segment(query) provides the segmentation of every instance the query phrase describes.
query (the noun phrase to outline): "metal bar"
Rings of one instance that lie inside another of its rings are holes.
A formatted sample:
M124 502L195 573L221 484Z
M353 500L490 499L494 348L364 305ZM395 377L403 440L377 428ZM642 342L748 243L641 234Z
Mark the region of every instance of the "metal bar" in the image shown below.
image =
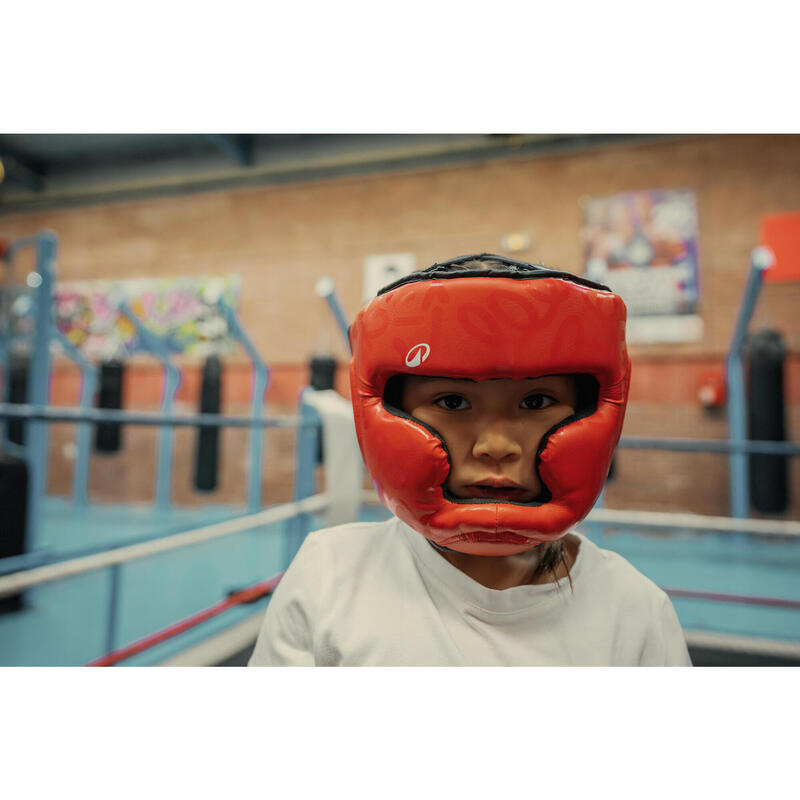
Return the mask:
M116 633L117 632L120 588L120 564L112 564L110 571L110 577L111 581L108 611L106 643L106 652L111 652L114 650L117 638Z
M261 501L263 476L263 458L264 432L262 428L254 426L249 430L249 460L247 506L250 511L254 511L262 505ZM251 414L253 418L259 420L263 416L264 398L269 380L269 374L264 366L254 362L253 381L251 403Z
M53 309L53 294L55 278L55 262L57 251L57 237L49 231L34 236L36 252L36 272L39 277L33 304L33 338L27 396L32 404L46 405L49 399L50 371L51 364L50 345L54 330ZM27 426L25 443L29 472L26 548L34 551L39 549L42 530L43 502L46 490L49 455L49 427L44 420L32 420Z
M348 352L351 352L350 348L349 333L349 325L336 293L334 283L332 279L328 277L324 277L319 280L315 286L315 290L318 296L326 300L336 320L338 326L343 336Z
M156 356L164 368L164 385L160 413L166 415L172 411L173 401L181 380L180 371L172 361L168 347L163 340L148 329L133 311L126 300L117 302L117 310L129 319L136 329L142 346ZM163 510L169 508L172 486L172 455L174 432L170 426L160 428L158 439L157 453L156 488L156 508Z
M35 586L135 560L205 542L214 539L235 534L291 518L297 515L322 511L329 503L327 494L321 493L302 500L269 508L255 514L229 520L140 544L115 549L51 565L44 566L0 577L0 598Z
M80 422L77 426L75 463L73 470L72 494L74 504L78 507L86 507L88 500L88 485L89 463L91 448L91 425L87 422ZM81 374L81 387L79 405L81 412L92 408L98 381L98 370L62 332L55 328L54 335L69 358L79 367Z
M296 436L295 469L294 500L298 503L306 497L313 495L317 488L316 475L316 462L317 450L321 428L321 421L317 411L305 401L307 393L316 391L311 387L307 387L301 392L299 406L300 417L308 422L317 424L299 427ZM306 514L292 520L288 523L283 563L288 565L296 554L309 528L309 519Z
M727 406L729 437L731 442L738 445L747 440L745 382L742 354L749 324L755 307L763 280L763 273L774 264L774 256L768 248L759 247L752 251L749 271L728 354L726 358ZM742 452L734 452L729 459L729 484L731 517L747 518L749 509L749 465L747 455Z
M0 418L21 418L29 420L37 419L52 422L63 422L78 423L84 420L91 423L114 422L129 425L192 427L200 425L212 427L231 427L248 428L253 426L283 428L307 427L310 423L295 415L283 415L261 418L207 414L185 415L161 414L157 412L133 412L99 409L90 409L84 412L70 408L55 406L36 406L24 404L6 404L0 404Z
M263 418L264 400L269 382L270 373L235 312L224 300L219 300L218 306L229 327L246 351L253 365L253 381L251 397L251 417L258 421ZM254 511L261 506L261 501L263 470L263 432L257 422L251 427L249 434L249 460L247 506L250 511Z

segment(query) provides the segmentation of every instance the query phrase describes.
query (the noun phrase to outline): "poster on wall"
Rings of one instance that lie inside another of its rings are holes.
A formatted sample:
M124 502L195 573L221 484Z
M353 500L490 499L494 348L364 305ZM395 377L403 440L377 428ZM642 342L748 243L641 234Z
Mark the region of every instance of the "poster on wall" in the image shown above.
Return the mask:
M223 355L233 350L236 341L229 335L227 324L217 309L217 300L224 299L231 307L236 308L240 290L240 276L229 275L212 277L183 277L164 279L145 279L59 283L55 289L56 324L63 334L90 359L100 361L126 358L138 348L139 344L135 327L126 317L118 313L114 304L116 296L124 298L145 326L164 340L171 352L202 358L212 353Z
M376 296L380 289L398 279L413 272L416 268L416 259L413 253L394 253L392 254L374 254L366 257L364 263L364 275L362 297L362 302L366 303Z
M703 336L702 318L697 314L699 291L697 244L697 217L694 193L689 190L647 190L587 199L583 204L583 222L581 240L584 256L584 273L587 278L606 285L622 296L628 308L627 339L632 344L696 341Z

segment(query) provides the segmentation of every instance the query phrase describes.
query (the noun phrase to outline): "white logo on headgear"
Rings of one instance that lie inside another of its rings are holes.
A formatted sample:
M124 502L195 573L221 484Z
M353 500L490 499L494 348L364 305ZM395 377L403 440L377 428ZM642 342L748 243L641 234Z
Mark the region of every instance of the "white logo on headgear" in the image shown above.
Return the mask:
M405 362L408 367L417 367L427 359L430 353L430 346L425 343L421 343L412 347L408 352L405 359Z

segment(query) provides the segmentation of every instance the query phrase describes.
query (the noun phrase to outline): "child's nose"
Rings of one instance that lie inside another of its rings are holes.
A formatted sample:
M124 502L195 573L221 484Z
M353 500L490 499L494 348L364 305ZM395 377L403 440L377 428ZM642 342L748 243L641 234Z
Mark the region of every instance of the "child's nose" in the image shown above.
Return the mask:
M489 428L485 428L477 438L473 447L473 457L483 460L490 459L497 462L505 462L519 459L522 453L522 448L514 435L503 426L496 425Z

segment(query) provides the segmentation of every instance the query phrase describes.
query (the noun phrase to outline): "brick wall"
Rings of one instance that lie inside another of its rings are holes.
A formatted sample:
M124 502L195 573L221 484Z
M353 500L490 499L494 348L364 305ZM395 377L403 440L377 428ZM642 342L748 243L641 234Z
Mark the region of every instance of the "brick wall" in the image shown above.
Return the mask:
M695 343L633 347L634 379L625 434L724 437L724 422L699 409L695 397L703 373L721 370L745 280L750 250L758 243L758 224L763 214L800 209L800 136L704 136L672 141L610 147L601 151L489 161L470 165L209 193L0 217L0 233L14 238L49 227L59 235L58 277L69 280L237 273L242 277L241 318L274 374L267 403L274 411L290 410L307 373L305 365L326 326L333 331L334 355L344 362L346 351L313 288L320 276L332 276L349 318L360 308L364 256L384 252L413 252L420 266L462 253L499 250L501 236L514 231L530 234L533 246L522 257L579 272L582 197L651 188L691 188L698 203L703 340ZM727 511L727 471L724 457L621 452L617 480L608 493L609 506L671 508L720 513ZM788 376L789 433L798 439L800 392L800 327L795 319L800 303L800 284L766 284L753 323L780 328L791 352ZM161 393L158 370L139 362L132 365L126 401L129 407L153 407ZM224 402L228 411L246 411L250 375L241 357L227 363ZM115 483L126 496L147 497L146 485L134 491L137 459L149 452L145 446L121 456ZM67 366L56 367L53 382L53 402L69 404L77 397L76 373ZM52 491L67 491L69 468L58 453L70 436L66 425L60 435L54 427ZM180 400L188 411L196 405L197 366L187 362ZM793 515L800 515L800 473L792 464ZM230 467L225 483L231 494L242 481L243 467ZM190 462L176 466L176 482L187 483L180 473ZM290 461L288 445L274 450ZM143 443L151 433L136 431ZM275 467L290 474L290 464Z

